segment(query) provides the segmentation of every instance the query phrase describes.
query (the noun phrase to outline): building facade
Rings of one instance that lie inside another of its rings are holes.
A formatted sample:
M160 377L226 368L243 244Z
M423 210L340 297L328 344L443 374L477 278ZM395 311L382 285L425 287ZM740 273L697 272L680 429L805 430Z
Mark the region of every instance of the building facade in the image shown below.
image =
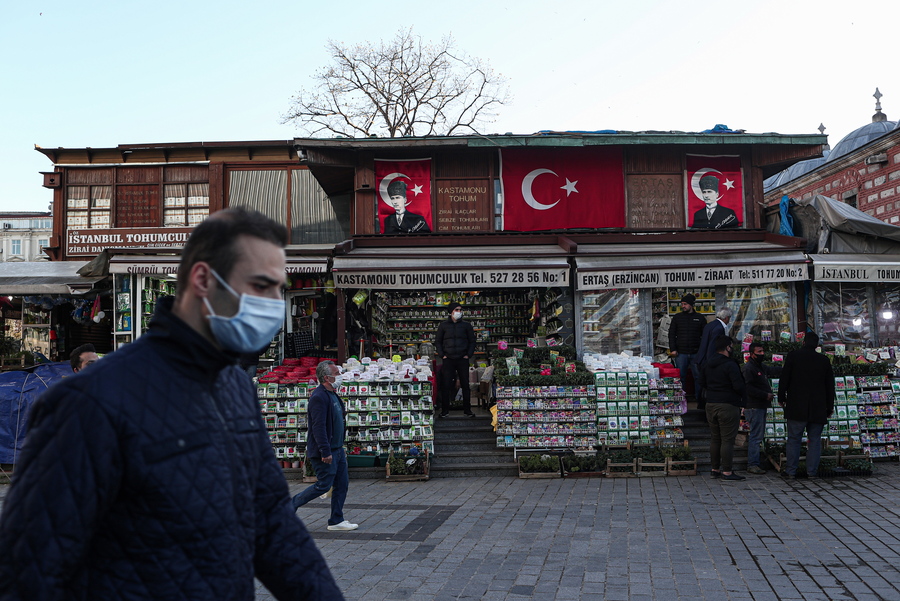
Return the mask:
M50 259L44 252L44 248L48 247L52 234L52 218L50 213L38 212L8 212L0 214L0 257L0 261L8 262L46 261Z

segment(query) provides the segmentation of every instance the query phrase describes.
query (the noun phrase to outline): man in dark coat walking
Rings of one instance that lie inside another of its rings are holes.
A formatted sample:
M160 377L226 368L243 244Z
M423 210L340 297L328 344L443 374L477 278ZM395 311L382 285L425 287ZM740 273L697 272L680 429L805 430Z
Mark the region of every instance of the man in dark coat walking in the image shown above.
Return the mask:
M785 476L796 479L799 462L801 441L805 429L807 437L806 469L809 477L816 477L821 455L821 440L823 429L834 409L835 396L834 373L829 358L816 351L819 341L818 334L807 332L801 349L788 353L779 383L778 402L785 410L788 433Z
M706 362L716 354L715 344L718 338L725 335L729 323L733 314L732 310L726 306L716 311L716 318L710 322L704 327L697 353L694 357L693 362L696 366L696 373L702 373L705 366ZM704 386L703 388L702 384L696 392L698 409L704 409L706 403Z
M253 600L256 576L279 601L344 599L311 535L291 509L287 483L275 457L251 381L237 365L238 353L256 350L272 339L284 319L285 228L258 213L230 208L213 215L195 228L181 254L177 298L160 298L148 333L87 369L49 388L33 407L30 429L0 518L0 597L5 601L59 600L176 601Z
M732 472L734 444L740 421L741 409L744 403L745 384L739 367L731 357L733 341L729 336L719 336L715 343L715 354L707 360L700 378L707 392L706 413L711 432L710 455L712 470L711 477L729 481L740 481L746 478Z
M462 305L457 302L449 304L449 316L447 320L441 323L436 334L435 345L438 355L443 360L441 368L442 390L442 403L439 417L448 417L450 402L455 394L455 381L458 377L463 396L463 404L464 414L470 417L474 417L471 407L471 393L469 383L469 359L474 356L475 346L475 336L473 327L470 323L462 320Z

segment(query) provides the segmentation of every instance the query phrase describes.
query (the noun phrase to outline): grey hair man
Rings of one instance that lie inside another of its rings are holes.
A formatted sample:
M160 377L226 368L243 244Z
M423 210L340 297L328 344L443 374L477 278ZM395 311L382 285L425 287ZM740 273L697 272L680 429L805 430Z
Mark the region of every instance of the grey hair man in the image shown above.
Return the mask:
M717 337L726 335L730 321L733 315L733 311L727 307L720 307L716 313L716 318L707 324L704 328L701 338L699 349L694 359L698 372L702 373L707 361L716 353L715 344ZM705 389L701 386L697 393L697 409L705 409Z

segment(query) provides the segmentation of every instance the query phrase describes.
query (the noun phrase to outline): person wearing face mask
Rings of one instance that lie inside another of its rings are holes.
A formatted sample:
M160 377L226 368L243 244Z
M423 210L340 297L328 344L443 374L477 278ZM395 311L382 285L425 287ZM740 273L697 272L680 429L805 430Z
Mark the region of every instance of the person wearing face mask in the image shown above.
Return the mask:
M184 248L178 274L178 295L159 299L148 333L77 375L50 388L33 406L28 436L0 520L0 590L4 600L59 599L184 600L253 599L256 576L277 599L344 599L306 527L292 512L288 487L271 446L252 383L237 365L238 354L258 350L270 341L284 320L285 228L259 213L237 208L216 212L195 228Z
M471 393L469 385L469 358L474 355L475 347L475 336L473 327L470 323L462 320L462 304L453 302L449 306L449 318L441 323L436 334L435 345L438 355L442 360L441 372L442 386L442 397L441 410L439 417L443 418L449 415L450 400L455 397L455 382L458 377L463 396L463 406L464 414L469 417L475 417L471 407Z
M717 309L716 319L706 324L703 329L698 350L692 360L692 368L696 374L701 376L708 361L716 355L715 343L718 338L726 334L733 312L728 306ZM701 382L696 388L697 410L705 410L706 400L706 390Z
M327 529L333 531L352 531L359 526L344 519L343 506L348 492L349 480L348 464L344 447L346 410L336 391L343 381L339 368L331 361L322 361L317 365L316 373L319 385L311 394L307 405L308 427L306 455L313 465L317 481L293 497L292 504L294 510L317 498L331 498L331 511Z
M770 366L764 364L765 352L762 342L752 342L749 346L749 359L742 368L742 374L746 384L746 406L743 411L750 427L748 439L748 473L756 475L763 475L767 472L760 464L760 447L762 443L765 431L767 410L772 406L772 401L775 397L768 379L780 377L781 368Z

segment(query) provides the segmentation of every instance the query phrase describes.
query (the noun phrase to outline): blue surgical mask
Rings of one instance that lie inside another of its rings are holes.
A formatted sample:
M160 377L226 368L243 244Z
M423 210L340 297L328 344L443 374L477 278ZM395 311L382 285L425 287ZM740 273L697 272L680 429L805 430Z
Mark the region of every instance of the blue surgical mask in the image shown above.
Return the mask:
M217 342L225 349L234 352L245 353L256 352L269 344L282 325L285 313L285 302L281 299L273 299L245 294L239 294L213 269L212 274L229 292L240 299L239 310L233 317L217 316L207 298L203 299L210 314L208 317L212 333Z

